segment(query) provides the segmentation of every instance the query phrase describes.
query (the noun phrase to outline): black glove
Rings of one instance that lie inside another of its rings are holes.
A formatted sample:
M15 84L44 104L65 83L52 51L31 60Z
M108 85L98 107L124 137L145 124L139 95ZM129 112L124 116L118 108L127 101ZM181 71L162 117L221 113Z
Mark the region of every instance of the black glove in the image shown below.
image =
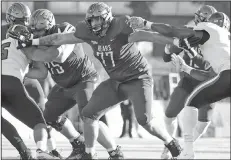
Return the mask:
M17 49L20 49L32 46L32 40L22 41L19 40L18 43Z
M14 32L9 31L7 34L7 36L11 37L11 38L19 40L18 41L18 45L17 49L25 48L31 46L32 46L32 41L31 37L33 37L32 35L30 38L27 36L17 34Z

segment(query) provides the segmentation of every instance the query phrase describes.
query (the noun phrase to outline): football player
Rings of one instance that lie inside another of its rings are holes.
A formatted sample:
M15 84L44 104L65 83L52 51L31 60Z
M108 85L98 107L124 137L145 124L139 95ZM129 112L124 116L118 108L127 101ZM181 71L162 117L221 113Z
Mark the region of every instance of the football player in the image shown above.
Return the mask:
M73 147L73 151L67 159L80 158L83 152L84 154L85 147L82 136L75 130L73 125L70 120L65 117L61 117L61 114L78 104L79 109L81 114L81 112L88 102L94 90L98 77L98 73L97 73L93 64L88 57L84 52L81 44L70 44L68 45L62 45L57 48L55 48L51 51L51 50L46 54L52 54L51 52L57 52L59 53L58 57L54 58L51 62L42 63L46 70L41 74L46 76L48 71L50 72L52 78L56 84L51 90L48 96L48 100L45 105L44 116L47 122L67 137L70 141ZM69 24L70 23L55 24L55 19L53 13L48 10L44 9L38 9L32 13L30 21L30 26L33 32L35 37L39 37L44 36L55 33L62 32L75 31L75 27ZM108 128L105 124L101 122L99 130L100 133L98 139L99 143L103 145L107 150L109 154L111 159L120 159L124 157L119 147L116 146L114 140L111 136ZM35 66L28 72L27 76L31 78L39 78L38 72L40 68Z
M17 47L22 45L17 39L20 37L30 37L31 35L30 31L28 30L26 26L17 24L10 27L7 34L9 38L3 40L2 43L2 51L1 49L2 55L1 57L2 61L2 87L1 91L2 97L2 104L5 109L16 118L21 121L34 131L34 139L36 143L37 147L36 153L38 158L49 159L53 159L55 157L46 152L47 138L47 126L42 113L40 109L36 103L32 99L28 94L23 84L23 80L25 75L28 70L30 59L28 55L31 47L18 50ZM9 37L12 32L15 35L19 35L15 38Z
M28 6L23 3L17 2L18 3L14 3L7 9L6 14L6 20L7 24L2 26L2 32L1 36L2 40L5 39L6 39L6 34L9 27L15 24L21 24L27 26L29 25L29 19L31 15L31 12ZM42 88L40 84L37 80L34 80L26 78L26 82L24 78L24 80L23 82L30 96L32 96L32 98L35 98L32 93L31 91L25 83L30 82L30 84L36 87L35 91L38 93L40 98L39 103L40 103L39 107L43 107L44 94L42 90ZM55 150L55 143L52 137L48 139L48 144L50 143L51 148L53 148L51 152L55 155L59 155L60 158L60 154ZM48 137L51 137L50 133L48 131ZM9 137L10 134L6 136L9 138ZM5 127L6 130L9 127ZM13 130L9 130L10 133L11 132ZM6 133L8 133L8 131L3 132ZM10 142L13 143L12 139ZM29 151L26 153L30 153ZM18 139L20 139L19 136Z
M163 58L165 62L170 62L172 58L171 57L172 54L181 54L183 50L183 58L186 63L192 67L198 69L207 71L207 72L211 74L201 75L200 75L196 77L193 77L184 72L181 72L180 75L181 78L178 84L171 95L169 103L165 111L165 119L166 127L169 133L174 137L175 137L177 126L177 120L176 118L177 116L183 108L187 97L192 92L194 88L202 82L216 75L208 62L203 60L203 58L199 53L196 58L195 56L192 60L190 57L190 54L186 51L173 45L166 45L164 54ZM205 133L208 127L211 122L208 117L208 112L212 110L212 106L209 104L199 108L198 117L198 121L195 128L194 133L194 142L204 133ZM169 152L167 148L165 147L161 156L161 159L168 159L169 157L168 152Z
M229 33L230 25L230 21L227 15L221 12L215 12L209 17L208 22L202 22L200 23L192 29L186 28L179 28L169 25L164 24L160 24L149 22L139 17L131 18L130 24L137 29L138 28L144 28L151 29L167 36L176 37L181 39L174 39L174 44L182 48L186 49L190 51L191 55L195 56L198 54L192 47L200 45L201 53L206 61L208 61L214 70L217 76L206 81L197 86L193 91L188 97L185 103L183 126L184 126L185 142L185 147L184 152L180 158L187 158L194 157L193 140L193 133L196 123L197 108L200 108L201 106L216 102L227 97L230 97L230 31ZM204 72L185 65L181 61L182 70L187 73L191 75L199 75L208 74Z
M183 72L180 75L181 79L177 86L174 90L172 94L168 105L165 111L165 119L166 127L169 133L174 137L175 137L177 126L177 121L176 117L184 107L184 103L189 95L195 87L203 81L208 79L216 75L208 62L204 61L202 55L198 53L198 56L193 58L188 51L181 49L174 45L166 44L163 58L165 62L171 62L171 56L173 53L177 54L183 53L183 58L187 64L194 68L201 69L201 70L210 71L211 74L208 74L208 77L204 76L196 77L196 79ZM208 118L208 112L211 111L211 106L209 104L199 108L199 112L198 121L196 127L194 131L194 141L200 137L204 133L205 133L208 127L211 122ZM195 15L194 21L196 25L201 22L207 21L211 14L216 12L216 10L213 6L205 5L198 9ZM168 159L169 157L168 153L168 149L165 147L161 156L161 159ZM132 39L140 39L143 38L139 35L134 35L139 33L135 33L132 35ZM197 52L200 53L200 48L196 48ZM155 42L155 37L153 37L153 42ZM148 40L152 38L152 34ZM188 27L194 27L192 26L185 26Z
M2 32L1 33L1 38L2 42L5 38L6 40L6 33L12 23L13 24L16 19L18 23L23 23L21 24L26 25L28 19L29 22L29 17L31 14L30 9L25 5L21 3L14 3L7 9L6 14L6 18L7 24L2 26L1 27ZM21 158L24 159L32 159L32 155L30 149L27 148L24 142L18 133L15 127L9 122L4 118L2 117L2 133L10 142L17 150L19 153ZM14 14L13 9L13 8L19 12L18 16ZM24 12L21 11L23 10Z
M129 43L128 40L129 35L134 31L127 23L129 16L113 17L112 15L111 8L106 3L98 2L90 5L87 11L85 21L81 21L77 23L75 32L63 34L55 34L31 40L24 40L23 42L28 46L32 44L35 45L55 45L79 43L87 42L93 48L95 57L101 62L110 77L109 79L101 83L95 90L90 100L83 110L82 109L83 120L87 125L84 126L84 134L86 146L86 153L84 157L86 159L92 159L95 154L95 141L98 135L98 119L108 110L113 106L126 99L132 100L138 123L144 127L148 132L164 141L166 146L170 151L173 157L179 156L181 149L177 141L170 136L159 120L157 121L155 117L151 114L151 110L153 97L153 80L151 74L151 70L145 58L142 56L135 43Z

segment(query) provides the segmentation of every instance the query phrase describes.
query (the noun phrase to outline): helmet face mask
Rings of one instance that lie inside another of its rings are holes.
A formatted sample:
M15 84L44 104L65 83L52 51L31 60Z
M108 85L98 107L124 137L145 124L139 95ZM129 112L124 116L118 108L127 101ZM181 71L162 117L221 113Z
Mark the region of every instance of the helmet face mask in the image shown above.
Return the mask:
M7 33L7 37L10 37L14 39L21 40L29 39L33 36L32 35L30 31L27 26L22 25L18 24L14 25L13 25L8 29Z
M213 14L212 14L208 20L208 21L217 25L228 30L229 32L230 26L230 21L227 15L221 12L217 12Z
M35 11L34 11L31 16L30 21L29 27L30 25L31 30L35 37L40 37L45 35L49 29L51 29L55 24L55 20L54 16L52 12L46 9L39 9Z
M217 12L215 8L211 6L207 5L205 5L203 6L197 10L197 13L196 11L194 21L196 25L201 22L205 22L209 20L208 19L211 15L212 14L216 12Z
M31 13L29 7L22 3L14 3L7 9L6 14L6 19L7 23L12 24L10 25L17 24L28 25L29 23L29 19L31 15Z
M106 36L105 35L110 25L112 18L111 7L110 7L104 3L97 2L97 3L92 4L88 9L87 13L86 14L85 20L88 27L94 34L100 37Z

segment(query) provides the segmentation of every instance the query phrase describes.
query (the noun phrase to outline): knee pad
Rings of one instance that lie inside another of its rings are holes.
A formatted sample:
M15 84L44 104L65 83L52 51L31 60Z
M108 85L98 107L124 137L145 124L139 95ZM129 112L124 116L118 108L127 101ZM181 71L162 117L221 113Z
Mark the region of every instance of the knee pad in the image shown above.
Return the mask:
M67 119L67 117L61 116L58 118L58 120L51 122L47 122L47 124L48 124L54 128L58 131L61 131L63 126L65 123Z
M99 120L101 118L92 114L89 114L88 110L84 108L83 108L81 113L80 114L83 121L90 121L91 119L91 121L95 120Z

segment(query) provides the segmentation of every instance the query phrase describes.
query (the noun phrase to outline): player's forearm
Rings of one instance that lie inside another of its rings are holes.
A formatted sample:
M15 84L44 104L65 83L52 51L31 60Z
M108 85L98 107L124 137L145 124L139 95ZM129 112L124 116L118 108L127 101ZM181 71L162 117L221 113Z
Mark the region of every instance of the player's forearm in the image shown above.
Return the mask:
M209 79L210 77L211 79L211 72L209 71L198 70L187 65L184 65L182 68L183 71L187 73L195 79L199 81L204 81Z
M134 42L145 41L161 44L172 43L173 41L173 39L169 37L166 37L160 34L148 31L138 31L133 33L129 36L128 41L129 43Z
M37 68L30 68L27 74L26 73L26 77L33 79L45 79L47 76L48 72L45 72Z
M151 30L159 33L165 36L172 37L180 38L187 37L191 35L192 35L193 31L192 29L186 28L179 28L174 26L168 25L170 24L158 23L154 23L149 21L145 21L145 25L147 29L151 29Z
M45 93L44 95L43 89L41 85L38 80L35 80L34 83L36 84L34 84L36 87L39 93L40 97L40 100L42 98L46 98Z
M72 33L57 33L50 35L42 37L38 39L33 39L32 41L32 45L56 45L71 44L82 43L83 41L81 39L77 38L74 36L74 32L70 32Z
M62 45L60 44L62 41L62 34L58 33L54 33L56 34L52 34L47 36L41 37L37 39L33 39L32 41L32 45L46 45L44 46L53 45Z
M39 61L48 62L52 61L54 59L59 56L59 50L55 47L57 46L52 46L54 47L50 47L46 49L41 49L39 48L33 51L31 59L35 61Z

